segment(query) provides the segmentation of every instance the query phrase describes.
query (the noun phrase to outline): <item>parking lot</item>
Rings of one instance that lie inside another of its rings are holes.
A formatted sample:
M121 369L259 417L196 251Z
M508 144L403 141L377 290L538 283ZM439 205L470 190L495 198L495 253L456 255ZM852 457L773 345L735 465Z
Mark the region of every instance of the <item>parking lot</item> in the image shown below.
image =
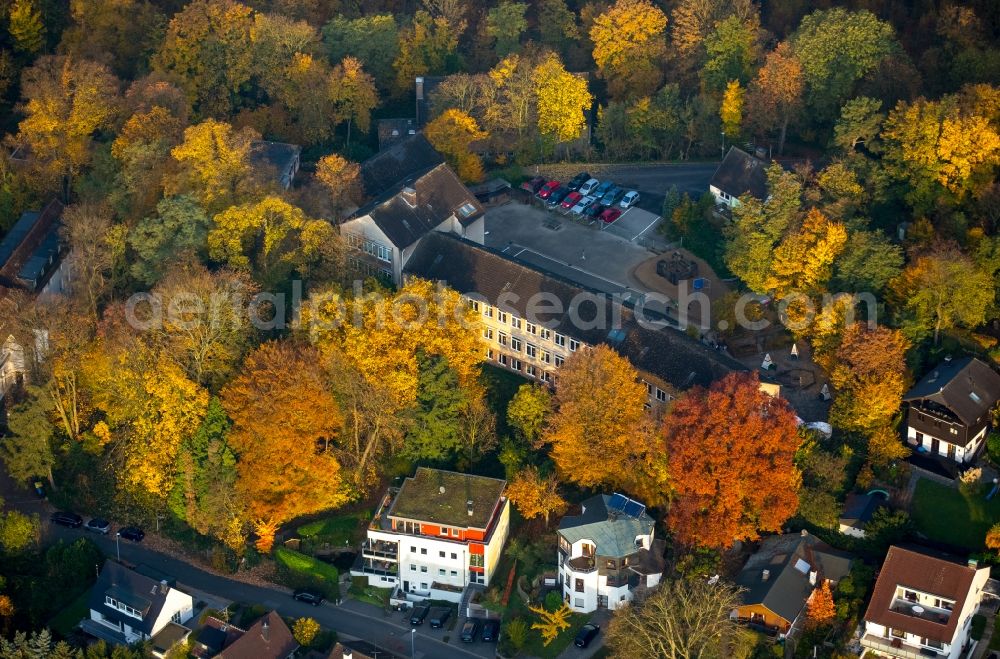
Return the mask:
M604 226L602 230L607 231L633 242L643 237L657 237L657 228L661 220L660 216L639 207L632 207L624 212L619 218L612 223Z

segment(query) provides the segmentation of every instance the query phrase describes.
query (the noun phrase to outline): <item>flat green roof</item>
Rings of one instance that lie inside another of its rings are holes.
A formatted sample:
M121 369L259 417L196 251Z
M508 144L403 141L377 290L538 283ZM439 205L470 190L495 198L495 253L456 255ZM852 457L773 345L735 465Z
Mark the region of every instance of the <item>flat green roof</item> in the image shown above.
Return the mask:
M473 528L486 529L506 485L504 480L449 471L420 467L413 476L405 480L390 509L388 516L432 524L463 528ZM472 515L468 514L471 502Z

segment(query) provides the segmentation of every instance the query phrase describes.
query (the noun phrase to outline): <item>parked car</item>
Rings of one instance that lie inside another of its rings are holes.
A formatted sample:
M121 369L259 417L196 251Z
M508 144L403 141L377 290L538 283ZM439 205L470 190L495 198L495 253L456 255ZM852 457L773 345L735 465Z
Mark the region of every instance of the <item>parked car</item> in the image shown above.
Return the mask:
M547 205L550 207L556 207L564 200L566 196L572 192L570 188L566 186L561 186L550 194L546 200Z
M87 531L95 532L100 534L107 535L110 529L111 525L109 521L101 518L91 518L86 524L84 528Z
M586 648L598 634L600 630L600 626L592 623L586 623L581 629L575 639L574 643L577 647Z
M137 527L131 526L124 527L119 530L118 535L122 538L134 542L141 542L145 535L143 530Z
M575 214L581 214L589 207L597 201L596 197L592 196L585 196L578 200L575 206L572 207L571 212Z
M594 219L598 217L606 208L601 203L595 202L585 210L582 214L583 217L590 219Z
M610 224L617 220L621 215L623 211L619 208L607 208L601 213L600 218L605 224Z
M431 610L429 622L430 627L435 628L442 628L449 618L452 612L451 608L437 607Z
M471 643L475 641L480 629L480 620L473 618L469 618L464 624L461 631L461 640L466 643Z
M605 192L605 193L601 199L601 204L607 207L614 205L619 201L625 191L619 187L615 186Z
M600 199L609 191L615 187L615 184L611 181L603 181L593 192L589 193Z
M493 619L488 619L483 621L481 638L485 642L497 642L500 628L500 621Z
M307 589L299 589L294 591L293 598L299 601L315 606L319 606L325 599L323 595L315 591Z
M573 191L568 193L561 203L560 206L564 209L569 209L575 206L578 201L584 197L578 191Z
M622 198L619 204L622 209L627 209L635 205L639 201L640 197L639 193L635 190L631 190L626 193Z
M591 195L600 184L599 180L592 178L584 183L579 189L579 192L584 196Z
M83 524L83 518L75 513L57 511L51 514L50 519L51 523L72 528L80 528Z
M572 190L576 191L586 182L591 179L589 172L580 172L568 183L568 187Z
M546 182L545 177L537 176L521 184L521 189L529 192L533 194L537 192Z
M560 181L554 180L550 180L541 187L537 193L537 196L542 199L547 199L551 194L554 191L560 187Z
M410 624L413 626L417 626L421 625L431 609L427 606L420 605L422 606L415 606L410 618Z

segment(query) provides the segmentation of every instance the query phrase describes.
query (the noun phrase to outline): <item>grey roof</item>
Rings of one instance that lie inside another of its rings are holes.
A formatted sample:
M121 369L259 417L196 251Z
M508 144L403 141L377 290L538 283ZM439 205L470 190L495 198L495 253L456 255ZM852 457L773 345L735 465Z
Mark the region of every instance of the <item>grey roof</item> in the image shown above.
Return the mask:
M768 537L763 540L758 551L751 556L735 580L736 584L744 589L741 596L744 605L762 605L791 623L798 617L814 587L810 582L810 571L817 571L818 577L837 582L849 573L852 559L849 555L835 550L813 536L803 532ZM764 579L764 570L768 571L768 578Z
M54 269L60 258L61 247L60 234L60 219L63 207L58 200L53 200L41 211L29 211L24 213L0 242L0 287L37 289Z
M930 401L947 409L967 426L975 424L1000 398L1000 376L990 366L978 359L971 357L965 357L957 359L945 360L928 373L904 396L903 400L908 402L919 401Z
M481 217L484 212L483 207L446 164L442 163L425 172L402 181L388 192L355 212L354 217L370 216L377 226L397 248L403 249L413 244L454 215L464 226Z
M278 142L258 140L251 143L250 156L251 161L258 165L263 164L273 165L281 173L285 172L295 161L300 155L302 147L298 145Z
M377 128L380 149L386 149L416 133L418 128L415 118L387 118L379 120Z
M603 494L599 494L583 501L581 515L563 516L559 526L559 534L572 544L583 539L593 541L595 545L595 554L600 557L612 557L619 558L632 555L638 551L635 542L636 536L649 534L653 531L654 521L645 511L636 517L610 510L608 504L611 496Z
M711 185L735 197L748 193L761 200L765 200L768 195L767 178L766 171L768 166L766 162L755 157L736 147L731 147L710 181Z
M6 264L13 254L15 250L27 236L29 232L40 216L40 211L25 211L0 242L0 267Z
M529 302L540 293L562 305L560 311L550 313L538 306L532 309L534 320L552 330L592 345L607 343L613 346L639 369L682 389L697 385L706 386L729 372L746 370L745 366L723 353L711 349L670 326L662 329L643 328L635 320L629 308L614 307L609 296L588 289L489 248L463 239L453 234L435 232L422 240L407 264L406 273L432 280L443 280L461 294L475 293L496 306L503 299L502 306L524 318L531 320L528 314ZM592 327L582 328L572 321L571 306L584 319L599 318ZM601 303L601 317L595 316L595 300ZM616 314L620 315L620 331L611 332L616 324Z
M147 635L151 635L153 627L166 601L169 588L162 588L160 582L140 574L108 559L105 563L96 582L90 591L89 608L112 620L126 623L133 628L141 630ZM105 596L110 596L136 609L142 613L141 621L105 603Z
M885 506L885 497L879 494L859 494L851 493L846 499L839 521L841 525L862 529L880 507Z
M403 182L426 172L444 162L444 158L426 139L423 135L418 133L397 142L388 148L381 151L360 164L360 173L365 194L371 197L381 198L399 188Z

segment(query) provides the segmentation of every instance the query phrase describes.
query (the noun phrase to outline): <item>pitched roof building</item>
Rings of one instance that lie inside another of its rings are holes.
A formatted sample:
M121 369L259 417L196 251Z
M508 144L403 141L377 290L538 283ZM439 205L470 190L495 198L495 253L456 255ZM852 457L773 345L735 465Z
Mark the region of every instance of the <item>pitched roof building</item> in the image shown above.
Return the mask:
M364 193L369 197L380 198L402 186L404 181L414 178L443 163L443 157L422 134L414 134L406 137L386 149L380 151L359 165Z
M216 655L216 659L285 659L293 654L299 647L286 623L276 611L271 611L255 623L241 636Z
M709 189L718 203L733 207L739 204L738 198L746 193L763 201L768 197L767 176L766 171L768 166L767 162L753 156L734 146L728 152L711 179Z
M260 171L267 171L279 185L283 189L289 189L300 166L301 146L287 143L260 140L252 143L250 150L250 162Z

